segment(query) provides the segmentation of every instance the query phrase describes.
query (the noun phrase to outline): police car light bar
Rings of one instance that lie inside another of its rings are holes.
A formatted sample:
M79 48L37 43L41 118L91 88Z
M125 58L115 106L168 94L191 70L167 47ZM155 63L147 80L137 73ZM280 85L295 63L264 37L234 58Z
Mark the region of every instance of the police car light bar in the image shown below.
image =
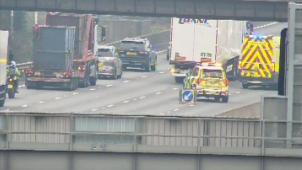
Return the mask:
M201 63L201 66L209 66L222 67L222 64L220 63Z

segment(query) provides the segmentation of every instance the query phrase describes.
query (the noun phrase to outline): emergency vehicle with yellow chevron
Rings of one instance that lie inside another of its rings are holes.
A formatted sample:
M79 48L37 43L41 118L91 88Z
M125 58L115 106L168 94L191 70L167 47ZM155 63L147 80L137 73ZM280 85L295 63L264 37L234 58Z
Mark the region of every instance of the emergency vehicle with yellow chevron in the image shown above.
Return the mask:
M191 89L196 91L196 97L197 99L206 98L214 98L216 102L221 100L222 98L222 102L227 103L229 98L229 81L226 76L226 74L221 64L217 63L203 63L200 65L195 66L191 73L187 73L187 76L184 80L184 89Z
M280 37L274 36L264 36L248 35L244 40L242 48L242 53L240 57L239 65L240 75L240 81L242 82L242 86L245 90L250 86L255 85L268 86L271 88L276 89L278 84L279 65L280 41Z

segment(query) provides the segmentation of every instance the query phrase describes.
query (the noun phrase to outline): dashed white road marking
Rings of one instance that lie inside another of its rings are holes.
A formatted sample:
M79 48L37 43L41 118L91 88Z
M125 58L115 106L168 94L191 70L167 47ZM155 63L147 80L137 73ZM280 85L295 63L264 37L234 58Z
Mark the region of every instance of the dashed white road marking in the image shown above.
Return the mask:
M158 95L162 94L162 92L157 92L154 94Z
M236 94L240 94L242 92L238 91L237 90Z
M44 104L46 102L43 101L39 101L39 104Z
M123 81L123 83L129 83L130 81L131 80L127 80Z
M141 76L141 78L148 78L146 77L148 76L145 75Z
M114 105L109 105L106 107L110 108L115 106Z
M159 74L164 74L166 72L159 72Z
M78 93L73 93L73 95L78 95Z
M137 98L133 99L135 101L138 99L135 99Z
M111 84L108 85L106 85L107 88L110 87L114 86Z
M94 112L98 110L99 109L93 109L90 111Z
M158 115L165 115L165 113L161 113Z
M10 109L6 109L6 110L3 111L6 112L10 111Z
M179 111L179 109L174 109L174 113L175 112Z
M90 91L95 91L97 89L90 89Z
M176 87L176 88L171 89L174 90L174 91L180 89Z
M125 101L122 103L126 104L130 102L131 101Z
M69 96L65 95L64 94L64 98L67 98Z
M145 96L142 96L138 98L142 99L145 99L147 97Z
M23 105L20 107L24 108L28 107L28 105Z
M56 97L55 100L59 100L63 97Z
M196 105L192 104L191 103L190 107L194 107Z

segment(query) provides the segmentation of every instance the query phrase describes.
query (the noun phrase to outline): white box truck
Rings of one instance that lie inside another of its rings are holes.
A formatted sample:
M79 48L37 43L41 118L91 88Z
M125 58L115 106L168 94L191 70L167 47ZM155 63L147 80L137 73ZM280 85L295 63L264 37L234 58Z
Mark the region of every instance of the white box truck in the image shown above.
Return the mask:
M177 18L172 18L170 39L171 39L170 45L171 45L169 52L170 63L174 65L171 69L171 75L174 77L176 82L181 83L186 76L186 73L197 64L204 62L217 62L221 63L227 72L227 77L237 77L237 65L240 53L241 46L245 31L246 26L246 22L242 21L216 20L195 19Z
M5 102L6 94L6 73L7 57L8 39L9 34L8 31L1 31L0 29L0 107L3 107Z

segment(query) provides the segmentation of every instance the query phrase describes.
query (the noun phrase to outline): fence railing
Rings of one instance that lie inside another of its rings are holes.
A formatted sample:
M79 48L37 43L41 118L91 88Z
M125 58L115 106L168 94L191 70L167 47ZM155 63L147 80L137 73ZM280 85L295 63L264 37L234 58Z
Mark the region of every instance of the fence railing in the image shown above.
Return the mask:
M286 148L286 141L292 141L292 148L297 149L302 148L302 136L300 132L302 128L302 122L292 122L297 133L293 133L293 138L288 139L284 133L287 121L268 121L256 119L205 118L181 117L126 116L120 115L74 114L54 114L46 113L42 114L28 113L0 113L0 149L40 149L71 150L100 151L109 150L116 147L129 152L134 152L139 151L138 148L146 147L165 148L173 148L168 152L187 152L200 153L203 148L235 148L258 149L263 152L267 148L278 148L282 149Z

